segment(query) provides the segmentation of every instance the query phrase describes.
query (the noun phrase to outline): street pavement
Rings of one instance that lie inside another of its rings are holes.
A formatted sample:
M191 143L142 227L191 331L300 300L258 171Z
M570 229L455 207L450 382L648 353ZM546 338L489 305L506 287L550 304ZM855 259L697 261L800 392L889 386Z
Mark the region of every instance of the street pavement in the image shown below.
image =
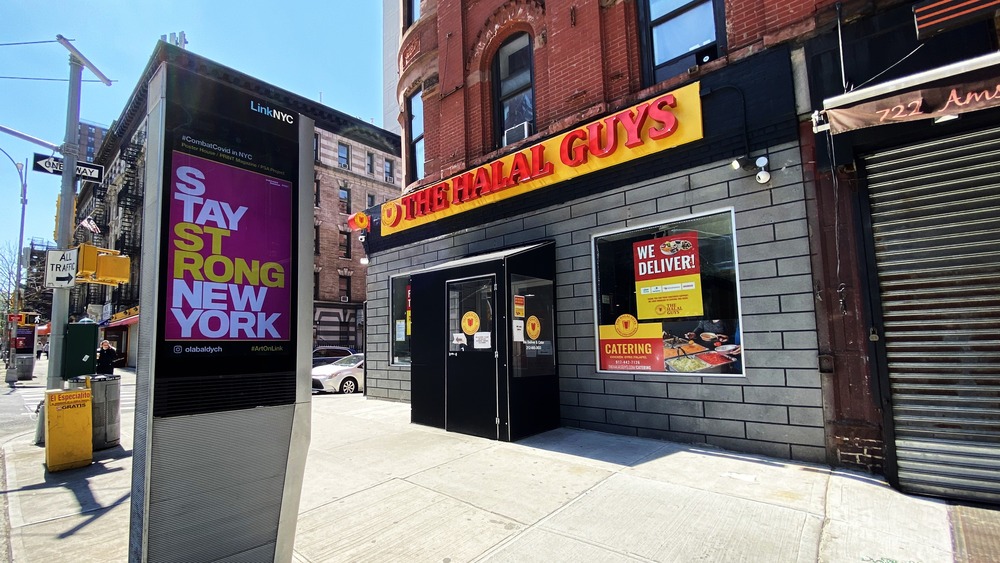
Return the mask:
M876 476L717 449L563 428L511 444L476 438L410 424L408 404L369 400L360 395L313 396L312 432L295 538L293 561L573 562L728 561L807 562L1000 562L1000 511L900 494ZM134 371L118 370L123 382L121 446L95 452L93 465L50 474L44 466L44 448L33 445L35 387L45 381L21 382L1 398L5 532L0 546L11 562L127 561L133 417ZM11 431L6 422L22 418L11 405L18 403L27 415Z

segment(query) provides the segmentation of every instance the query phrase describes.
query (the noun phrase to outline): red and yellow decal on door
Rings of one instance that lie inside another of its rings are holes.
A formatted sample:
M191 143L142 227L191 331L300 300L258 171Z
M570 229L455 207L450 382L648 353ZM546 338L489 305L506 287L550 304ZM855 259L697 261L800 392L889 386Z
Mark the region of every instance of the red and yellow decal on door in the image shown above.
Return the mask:
M479 330L481 323L478 314L472 311L464 313L461 320L461 327L463 332L467 335L473 335Z

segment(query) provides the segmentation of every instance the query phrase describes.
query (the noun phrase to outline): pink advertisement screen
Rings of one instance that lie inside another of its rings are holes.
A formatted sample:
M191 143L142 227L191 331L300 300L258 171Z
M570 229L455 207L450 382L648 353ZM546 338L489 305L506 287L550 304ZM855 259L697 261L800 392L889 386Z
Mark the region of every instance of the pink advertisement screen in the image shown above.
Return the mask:
M175 151L172 157L167 248L166 296L165 339L177 341L286 341L290 339L292 226L292 185L287 181Z

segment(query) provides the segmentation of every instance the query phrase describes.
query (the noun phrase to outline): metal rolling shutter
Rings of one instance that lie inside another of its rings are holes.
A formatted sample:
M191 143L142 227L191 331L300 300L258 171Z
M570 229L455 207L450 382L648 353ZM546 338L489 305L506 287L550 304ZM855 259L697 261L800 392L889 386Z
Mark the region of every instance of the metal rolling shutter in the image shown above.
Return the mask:
M891 389L899 483L905 492L994 503L1000 502L1000 127L893 149L868 156L864 161L869 185L875 252L884 318L884 335Z

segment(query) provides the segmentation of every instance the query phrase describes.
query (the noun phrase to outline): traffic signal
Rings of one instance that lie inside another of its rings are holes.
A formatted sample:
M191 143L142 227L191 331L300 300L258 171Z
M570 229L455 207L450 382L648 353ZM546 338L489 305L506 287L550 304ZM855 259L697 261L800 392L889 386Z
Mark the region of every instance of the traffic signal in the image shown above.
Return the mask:
M94 275L97 270L98 258L98 247L86 244L82 244L78 246L77 268L76 277L82 277L86 279L90 279Z
M117 284L128 283L130 279L130 258L126 256L107 254L97 255L97 265L95 276L97 282L107 284Z
M78 246L77 269L77 282L95 283L107 285L116 285L130 282L130 257L120 255L118 251L99 248L88 244L82 244Z

